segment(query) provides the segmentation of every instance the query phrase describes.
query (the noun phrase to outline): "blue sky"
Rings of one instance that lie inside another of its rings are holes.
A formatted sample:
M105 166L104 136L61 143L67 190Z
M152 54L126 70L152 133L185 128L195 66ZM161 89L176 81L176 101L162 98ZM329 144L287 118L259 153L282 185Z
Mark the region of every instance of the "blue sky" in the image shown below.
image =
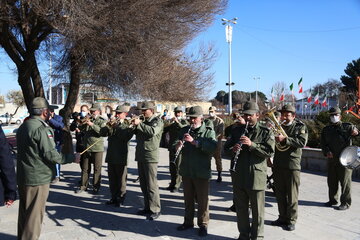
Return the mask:
M273 84L277 82L284 82L288 87L292 82L296 93L298 80L303 76L303 88L307 89L316 84L325 82L330 79L340 79L348 63L360 57L360 0L354 0L305 0L301 1L285 0L230 0L228 8L224 14L217 17L212 26L202 33L194 40L189 49L195 48L199 42L210 42L214 44L219 54L212 70L215 74L215 84L213 89L209 89L209 97L214 97L219 90L229 90L225 85L228 80L228 45L225 41L225 29L220 19L238 17L237 23L233 29L232 56L232 77L235 84L233 90L250 91L256 91L256 83L253 77L260 77L258 90L269 95ZM5 94L10 89L19 89L16 77L9 69L13 68L12 61L0 54L0 94ZM42 76L47 77L48 66L44 66Z
M229 91L225 84L228 80L228 45L225 40L225 28L221 23L221 18L231 19L237 17L237 24L233 26L232 57L232 79L235 84L233 90L250 91L256 91L256 81L252 78L259 77L259 90L269 96L273 84L282 81L288 86L294 82L294 91L298 92L297 83L303 76L303 88L308 89L318 83L323 83L330 79L340 80L348 63L360 57L360 1L350 0L339 1L335 0L305 0L301 1L283 0L270 1L266 0L230 0L228 8L224 15L220 16L209 29L198 36L195 42L212 42L218 51L219 57L213 67L215 74L215 85L209 95L213 98L219 90ZM296 97L302 97L298 93Z

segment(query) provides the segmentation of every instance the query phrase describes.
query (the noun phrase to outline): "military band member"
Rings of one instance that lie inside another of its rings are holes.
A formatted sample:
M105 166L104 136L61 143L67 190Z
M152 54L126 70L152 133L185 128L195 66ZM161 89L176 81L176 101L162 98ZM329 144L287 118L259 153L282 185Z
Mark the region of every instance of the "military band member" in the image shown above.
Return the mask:
M105 160L108 164L108 168L109 184L111 195L111 199L105 203L108 205L114 205L118 208L124 202L126 193L127 168L128 152L129 141L130 141L133 135L133 129L129 127L130 125L129 121L126 118L128 111L128 107L123 105L117 107L115 111L115 118L109 121L105 127L101 128L100 132L102 136L108 137L108 145L107 152Z
M78 153L75 157L73 153L65 154L59 153L56 149L53 130L46 122L50 115L49 104L43 97L37 97L33 99L31 106L31 117L18 128L17 135L17 179L19 194L18 234L17 239L26 240L39 238L41 232L41 228L45 211L45 205L48 197L50 182L55 175L55 163L66 163L79 160L80 156Z
M106 125L106 120L100 116L101 110L101 105L95 102L90 109L91 118L87 121L86 121L79 127L80 131L84 131L84 136L85 150L87 149L82 160L81 186L76 191L76 193L80 193L88 189L89 178L91 171L91 164L94 163L93 186L93 191L95 194L98 193L101 185L101 173L102 163L104 148L104 141L100 134L100 129Z
M222 172L222 160L221 156L222 144L222 140L224 135L224 131L225 127L224 122L221 118L216 115L216 107L212 106L209 109L209 118L207 118L213 122L213 128L216 134L216 138L218 142L216 151L215 152L213 156L215 158L216 168L218 173L217 182L221 182L222 180L221 174Z
M240 234L239 239L243 240L254 239L264 239L264 220L265 194L267 174L267 166L266 159L272 156L274 152L275 139L272 133L269 129L263 126L258 122L259 116L259 106L254 102L245 102L243 110L244 118L247 124L240 127L234 128L230 138L225 145L225 150L231 149L235 152L239 151L238 160L234 159L234 163L232 175L233 183L234 200L237 216L237 223ZM249 203L251 204L252 218L252 222L250 225L249 212Z
M141 189L144 196L144 209L137 212L140 215L145 215L148 220L152 220L157 219L160 215L161 208L159 191L157 179L157 170L159 155L159 147L163 129L163 122L160 117L154 115L155 103L145 101L141 105L140 109L145 118L144 122L137 118L133 120L132 124L135 126L135 131L137 143L136 147L135 160L137 162Z
M181 108L177 107L173 110L175 115L170 121L165 122L164 133L168 132L169 134L169 144L168 148L169 154L169 167L171 179L171 181L167 190L169 190L172 192L178 192L181 182L181 177L179 174L179 167L181 160L181 155L179 155L175 160L175 151L173 147L174 142L178 139L178 137L180 129L190 124L186 121L183 115Z
M329 201L324 204L329 207L337 204L340 199L340 206L336 208L339 210L345 210L349 208L351 204L351 183L352 169L346 168L340 163L339 158L342 151L344 149L348 146L352 145L352 141L351 137L359 135L358 129L350 123L341 122L341 111L338 107L334 107L329 110L330 118L330 124L323 128L321 135L321 146L323 153L328 159L328 173L327 180L329 191L328 193ZM339 182L341 187L341 194L339 199L338 196Z
M306 125L298 119L295 119L296 115L295 107L289 104L285 104L280 111L281 115L282 127L288 137L281 134L275 137L277 143L273 163L273 170L275 193L278 205L279 216L277 220L273 221L271 224L275 226L283 226L285 230L291 231L295 230L295 226L298 215L298 197L300 181L300 177L302 148L306 145L308 138L308 131Z
M199 227L199 236L206 236L209 220L209 181L211 177L211 158L216 149L217 143L214 130L203 122L203 112L201 106L194 106L189 109L188 117L190 118L190 124L192 125L181 129L179 136L179 139L175 144L177 151L182 146L182 160L180 166L180 175L182 176L184 192L185 210L184 223L176 229L180 231L193 228L194 224L195 201L198 205L197 218L197 223Z

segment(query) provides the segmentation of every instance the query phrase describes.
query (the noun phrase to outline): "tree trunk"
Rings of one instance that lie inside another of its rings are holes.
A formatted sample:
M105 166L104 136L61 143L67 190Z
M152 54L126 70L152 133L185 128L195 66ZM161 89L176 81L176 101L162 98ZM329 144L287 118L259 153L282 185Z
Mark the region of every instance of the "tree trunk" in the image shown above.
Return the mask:
M74 108L78 98L80 82L80 64L81 60L79 60L75 54L71 54L70 59L70 80L69 91L67 99L64 108L64 115L66 116L70 116L73 111ZM69 125L69 117L64 117L65 125Z

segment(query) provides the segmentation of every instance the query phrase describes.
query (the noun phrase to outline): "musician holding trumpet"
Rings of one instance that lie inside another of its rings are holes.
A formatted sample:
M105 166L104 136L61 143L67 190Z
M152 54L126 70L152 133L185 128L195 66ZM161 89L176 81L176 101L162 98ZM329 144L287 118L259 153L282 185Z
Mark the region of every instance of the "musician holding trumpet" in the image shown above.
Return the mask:
M91 118L85 118L86 120L78 127L80 131L84 132L84 136L85 150L81 154L85 154L82 160L81 185L75 192L80 193L86 190L88 186L90 173L91 173L91 163L95 164L94 165L93 184L93 193L98 193L101 185L101 173L102 161L104 149L104 143L103 138L100 134L100 129L106 125L106 120L100 116L101 109L101 105L98 103L94 103L90 109Z
M177 228L177 230L182 231L194 227L194 223L195 201L198 205L197 218L197 223L199 227L199 236L206 236L209 219L209 181L211 177L211 160L212 156L216 150L217 145L217 141L215 137L215 131L203 122L203 109L199 106L194 106L189 109L188 117L191 125L181 129L177 140L174 144L175 150L178 151L181 147L182 162L181 160L179 173L182 177L184 193L185 209L184 223Z
M281 124L278 130L280 130L275 138L276 142L276 146L273 164L273 170L275 193L278 205L279 216L277 220L270 223L274 226L280 226L289 231L295 230L295 225L298 214L298 197L300 181L300 177L302 149L306 144L308 139L308 131L306 125L296 118L296 112L295 107L289 104L285 104L281 110Z
M113 205L119 208L123 203L125 199L126 191L127 169L128 148L130 139L132 138L134 132L132 128L129 128L130 122L126 120L126 118L129 108L128 106L120 105L115 110L115 118L109 120L105 127L101 128L100 133L102 137L108 137L108 145L107 152L105 160L108 164L108 168L109 184L111 195L111 199L105 203L108 205Z
M159 147L163 129L163 123L162 119L154 114L155 108L155 103L146 101L141 104L140 109L145 118L143 122L138 118L134 118L131 123L133 126L136 136L137 143L136 147L135 158L137 162L141 189L144 196L144 209L138 211L138 215L145 215L148 220L154 220L159 217L161 208L159 190L157 179L157 170L159 155Z
M273 133L267 128L258 122L260 114L258 105L254 102L246 102L243 107L244 118L246 123L239 127L233 128L231 136L224 145L225 150L232 150L238 157L234 161L234 165L232 169L232 173L234 200L237 216L237 223L240 234L239 239L243 240L254 239L264 239L264 220L265 194L267 174L267 166L266 159L274 155L275 141ZM250 225L249 214L249 203L251 204L252 218L252 222Z

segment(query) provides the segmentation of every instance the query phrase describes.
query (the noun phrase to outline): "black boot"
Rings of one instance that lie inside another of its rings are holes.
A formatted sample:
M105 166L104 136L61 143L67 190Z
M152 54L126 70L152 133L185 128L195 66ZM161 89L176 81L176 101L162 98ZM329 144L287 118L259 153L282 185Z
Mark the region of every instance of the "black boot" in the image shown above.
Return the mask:
M218 171L218 175L217 182L222 182L221 171Z

